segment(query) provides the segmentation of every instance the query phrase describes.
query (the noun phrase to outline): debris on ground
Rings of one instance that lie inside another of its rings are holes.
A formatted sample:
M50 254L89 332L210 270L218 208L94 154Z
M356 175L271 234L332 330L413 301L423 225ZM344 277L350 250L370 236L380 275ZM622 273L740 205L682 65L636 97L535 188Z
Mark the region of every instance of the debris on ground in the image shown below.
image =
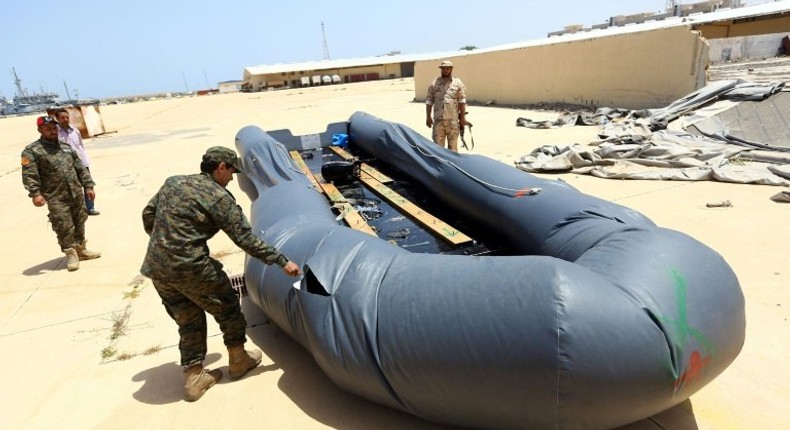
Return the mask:
M730 200L726 200L716 203L708 203L705 205L709 208L715 208L724 207L728 208L733 206Z

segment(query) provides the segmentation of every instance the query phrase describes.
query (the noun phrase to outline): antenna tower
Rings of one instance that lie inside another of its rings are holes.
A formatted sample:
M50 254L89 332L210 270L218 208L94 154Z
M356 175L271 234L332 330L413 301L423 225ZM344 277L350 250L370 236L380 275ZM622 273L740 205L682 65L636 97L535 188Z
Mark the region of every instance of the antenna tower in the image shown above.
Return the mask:
M17 75L17 74L14 67L12 67L12 73L14 77L14 83L16 87L17 91L17 96L22 97L27 96L27 93L23 87L21 81Z
M322 20L321 25L322 34L323 48L323 59L326 60L330 60L330 56L328 46L327 40L325 32L324 22Z
M68 87L65 80L63 80L63 82L66 93L68 99L71 100L71 95L70 95Z

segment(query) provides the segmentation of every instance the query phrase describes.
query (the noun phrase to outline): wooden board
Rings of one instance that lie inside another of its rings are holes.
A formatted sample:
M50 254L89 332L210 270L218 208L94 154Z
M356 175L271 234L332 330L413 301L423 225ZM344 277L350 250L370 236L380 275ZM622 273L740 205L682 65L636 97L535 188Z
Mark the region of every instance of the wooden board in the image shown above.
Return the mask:
M290 156L295 162L297 166L307 177L311 183L316 189L321 189L316 179L302 158L298 151L290 151Z
M322 190L332 204L340 210L343 215L343 219L349 227L358 230L376 237L378 237L377 233L345 198L333 184L325 182L311 172L302 158L298 151L290 151L290 155L300 169L308 178L316 188Z
M377 194L408 215L418 223L424 227L432 231L443 239L455 245L465 244L471 242L472 238L463 233L436 217L416 205L385 185L386 181L391 183L392 179L381 173L369 165L362 162L360 180L367 185ZM347 160L353 160L353 156L341 148L333 146L328 147L338 155Z
M365 163L361 163L360 168L361 172L366 173L377 180L382 183L386 183L393 182L393 180ZM333 146L328 147L338 155L343 158L347 160L353 160L354 158L351 154L339 147Z

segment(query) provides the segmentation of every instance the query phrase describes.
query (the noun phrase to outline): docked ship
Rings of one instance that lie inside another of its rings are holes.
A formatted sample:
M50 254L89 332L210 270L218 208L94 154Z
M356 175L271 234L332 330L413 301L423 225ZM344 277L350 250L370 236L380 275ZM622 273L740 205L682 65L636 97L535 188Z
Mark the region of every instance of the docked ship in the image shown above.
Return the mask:
M59 105L59 94L52 92L29 93L22 85L22 81L18 76L14 68L11 69L14 77L14 83L16 87L16 94L10 103L3 105L0 110L0 114L5 115L33 113L36 112L43 112L50 107Z

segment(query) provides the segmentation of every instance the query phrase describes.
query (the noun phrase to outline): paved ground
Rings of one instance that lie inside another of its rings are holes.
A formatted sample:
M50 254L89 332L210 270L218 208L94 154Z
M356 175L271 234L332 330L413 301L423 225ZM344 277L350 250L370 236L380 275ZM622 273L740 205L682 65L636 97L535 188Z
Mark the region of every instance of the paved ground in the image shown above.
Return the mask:
M0 429L266 428L271 429L448 429L341 392L321 373L309 354L275 327L256 309L245 305L251 343L264 351L264 364L239 382L222 382L194 404L181 401L183 379L178 366L176 325L166 316L149 281L137 275L147 241L139 220L142 208L168 175L197 172L201 153L216 144L232 147L236 131L252 123L266 130L289 128L297 135L322 131L327 123L346 120L358 109L427 133L422 104L413 103L413 81L408 79L264 93L219 95L101 107L105 124L113 133L88 140L101 217L90 217L87 227L90 247L105 253L101 259L83 262L80 271L68 273L43 209L33 207L21 185L18 156L23 146L37 138L33 116L0 119L0 190L8 202L0 210L0 225L4 239L0 254L0 308ZM790 352L790 260L785 245L790 242L790 205L769 201L779 188L706 182L614 181L574 175L555 175L585 192L640 210L660 225L686 232L721 253L739 276L747 301L747 339L742 353L729 369L684 404L658 416L626 427L630 429L786 429L790 423L785 411L790 394L790 377L785 369ZM591 127L551 130L532 130L514 126L516 118L555 119L552 113L474 106L469 109L477 145L475 152L509 163L540 145L582 143L593 141L596 130ZM221 233L209 244L232 275L241 271L244 255ZM227 356L217 326L211 321L208 364L227 371ZM250 203L234 182L229 187L247 211ZM707 208L705 203L731 200L732 208Z
M709 67L709 81L727 80L734 79L743 79L752 82L759 83L790 82L790 56L780 56L762 59L746 60L714 64Z

